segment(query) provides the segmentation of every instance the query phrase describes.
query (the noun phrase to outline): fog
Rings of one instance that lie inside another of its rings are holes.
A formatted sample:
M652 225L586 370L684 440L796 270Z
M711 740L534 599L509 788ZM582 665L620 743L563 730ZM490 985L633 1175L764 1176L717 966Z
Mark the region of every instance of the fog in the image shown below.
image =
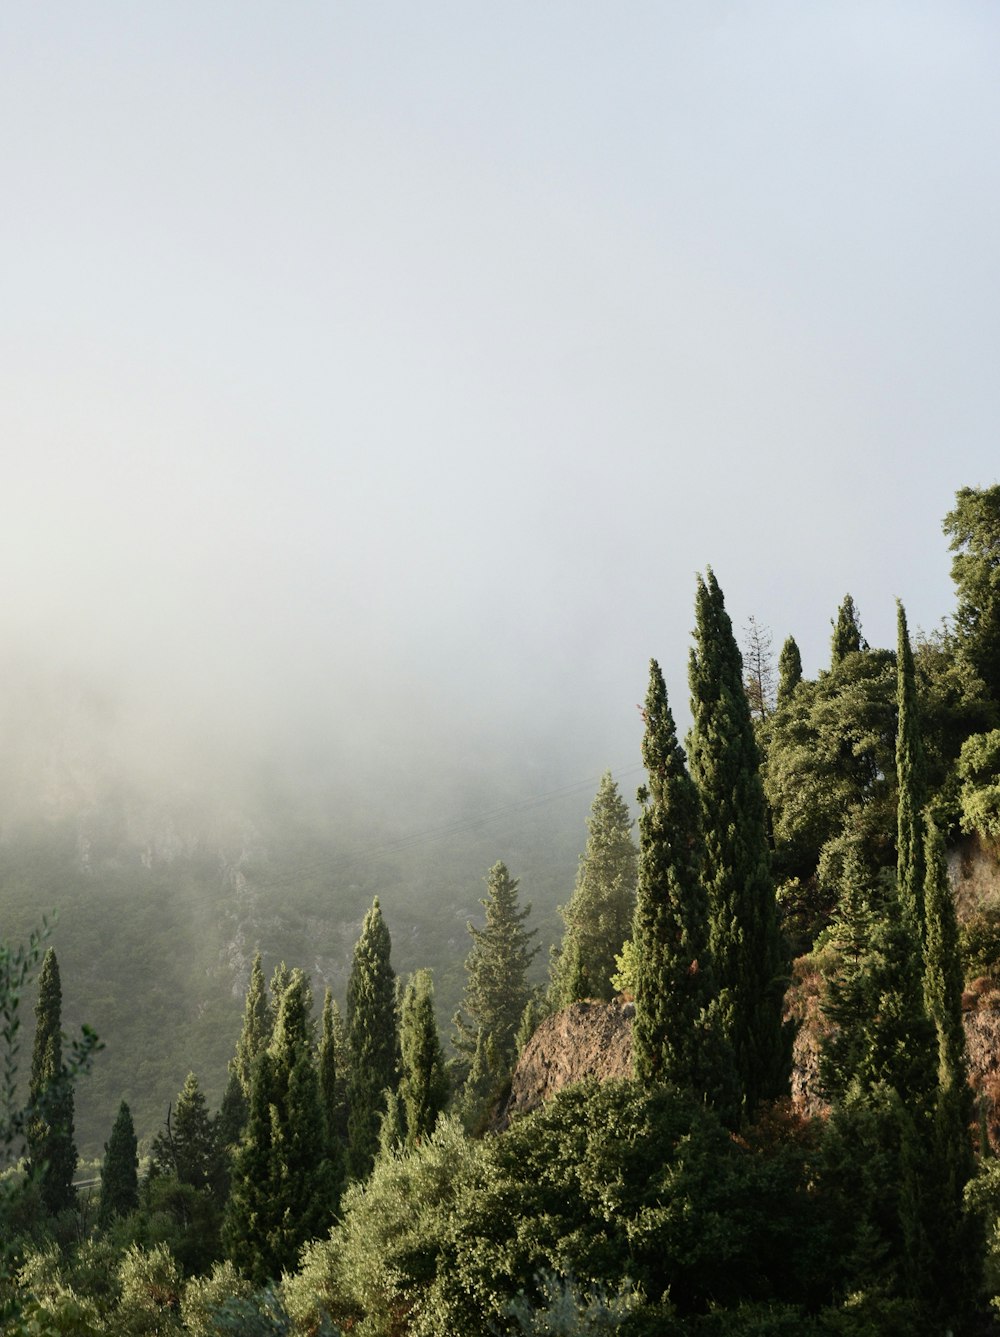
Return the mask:
M659 657L682 723L695 572L712 563L738 629L754 614L780 641L794 632L811 673L826 661L830 617L850 590L871 643L892 643L897 594L915 626L932 627L953 605L941 521L958 487L996 481L1000 16L986 4L533 6L104 4L7 8L0 18L2 296L0 304L0 610L8 739L41 740L65 692L107 721L117 764L155 783L238 787L270 758L302 787L336 784L398 809L403 827L508 800L636 765L648 657ZM22 770L8 786L8 803L30 792Z

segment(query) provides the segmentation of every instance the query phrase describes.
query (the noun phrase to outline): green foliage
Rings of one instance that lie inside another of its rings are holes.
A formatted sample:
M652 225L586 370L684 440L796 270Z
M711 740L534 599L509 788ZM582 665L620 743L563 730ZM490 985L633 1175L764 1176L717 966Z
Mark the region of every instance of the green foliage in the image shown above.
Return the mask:
M128 1103L122 1100L109 1140L105 1145L105 1156L101 1172L101 1186L98 1210L98 1224L105 1229L115 1217L126 1216L139 1206L138 1183L137 1140Z
M73 1180L77 1163L77 1153L73 1135L74 1089L63 1064L61 1020L62 991L58 964L54 950L50 946L43 960L38 982L38 996L35 1010L36 1026L33 1047L29 1091L31 1110L26 1129L28 1151L33 1174L40 1177L42 1200L47 1211L53 1215L76 1204Z
M704 847L703 878L709 909L709 945L716 985L724 1002L725 1036L732 1050L738 1088L750 1113L760 1100L787 1090L791 1038L782 1028L782 1012L787 965L778 925L774 880L770 868L767 815L760 774L760 758L742 682L742 661L718 584L711 570L697 583L695 641L690 657L689 676L693 722L688 747L691 775L699 790Z
M165 1128L154 1140L151 1151L152 1163L160 1173L175 1175L179 1182L200 1189L210 1188L220 1194L224 1180L223 1152L218 1143L217 1128L208 1111L206 1101L194 1073L189 1073L173 1109L169 1110Z
M147 1250L134 1246L126 1252L119 1269L121 1296L114 1318L114 1331L122 1337L165 1337L169 1334L181 1333L180 1306L183 1283L177 1263L164 1245Z
M399 1097L404 1113L405 1147L412 1149L430 1136L446 1104L448 1093L448 1080L434 1013L434 998L432 978L429 971L421 970L410 977L402 1002L400 1026L401 1070Z
M994 700L1000 701L1000 484L987 489L963 488L956 495L956 505L944 519L944 532L951 537L950 549L954 554L951 571L958 595L955 623L961 653L971 664L988 688Z
M831 668L835 668L850 654L869 649L861 633L860 623L852 596L848 592L839 608L836 621L830 625L834 627L831 643Z
M500 1066L509 1071L516 1055L516 1036L520 1020L531 993L527 980L527 970L538 949L528 946L536 930L527 931L524 925L530 913L530 904L520 909L518 899L518 881L511 878L504 863L497 862L487 876L488 895L481 902L486 912L485 925L481 929L469 922L468 930L474 942L465 963L466 985L462 1008L456 1016L456 1048L472 1055L479 1031L492 1043Z
M273 1026L273 1018L269 1005L260 951L254 955L245 1003L243 1025L231 1067L239 1081L245 1098L249 1103L254 1064L269 1042Z
M705 1068L706 1012L713 994L711 965L708 950L708 908L703 886L698 792L689 775L676 733L659 664L653 659L643 715L645 726L641 751L649 782L641 791L639 883L633 930L636 1011L633 1029L633 1058L636 1077L641 1081L666 1080L714 1096Z
M636 895L637 852L631 836L632 819L609 770L602 778L587 821L588 839L581 859L572 896L561 912L565 927L561 951L555 960L552 983L553 1005L558 1008L582 997L609 999L613 996L611 982L615 957L630 930Z
M360 937L355 947L347 995L346 1030L348 1061L346 1088L348 1115L348 1174L354 1178L363 1178L370 1170L378 1143L379 1126L384 1108L384 1092L395 1088L398 1044L395 996L395 976L390 962L391 940L376 897L364 920Z
M957 771L962 782L960 793L962 827L966 831L976 831L996 843L1000 843L1000 728L989 732L970 736L962 745Z
M185 1285L181 1298L180 1309L184 1330L193 1337L221 1337L228 1329L218 1321L219 1310L232 1301L248 1299L254 1292L251 1283L242 1278L229 1260L215 1263L208 1275L190 1278Z
M534 1281L540 1296L536 1304L521 1293L508 1305L507 1314L517 1325L517 1331L525 1337L600 1337L604 1334L618 1334L624 1321L642 1305L643 1296L627 1280L611 1294L604 1286L581 1286L573 1277L563 1277L551 1272L542 1272Z
M897 792L897 883L899 900L904 912L910 919L915 933L922 943L925 929L924 914L924 882L925 878L923 810L926 802L926 783L920 714L917 699L914 664L903 605L897 600L897 727L896 750Z
M788 701L803 678L803 671L800 650L794 638L790 635L783 644L778 663L779 675L776 704L778 708Z

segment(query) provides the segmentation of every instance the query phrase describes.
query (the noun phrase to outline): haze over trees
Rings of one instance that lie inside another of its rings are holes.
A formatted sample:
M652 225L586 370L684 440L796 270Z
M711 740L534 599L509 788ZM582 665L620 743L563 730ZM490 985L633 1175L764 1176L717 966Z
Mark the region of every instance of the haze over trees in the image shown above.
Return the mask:
M900 601L894 651L866 645L850 595L836 615L830 666L808 679L793 638L785 638L775 692L766 631L754 622L756 665L740 655L719 583L710 569L696 584L690 733L681 747L659 662L651 660L643 713L637 849L629 812L609 772L600 781L546 996L532 975L537 929L506 862L490 868L481 924L473 922L451 1057L440 1041L432 972L418 968L400 989L380 899L366 911L353 950L344 1021L329 986L318 1009L311 976L277 956L268 986L260 951L247 964L242 1026L234 1021L216 1087L226 1090L217 1112L190 1071L160 1126L139 1130L122 1098L95 1186L74 1183L74 1086L95 1042L62 1051L62 985L54 951L2 948L0 1010L5 1058L4 1144L8 1161L0 1212L8 1252L0 1268L4 1331L26 1334L370 1333L375 1337L614 1332L630 1337L882 1333L971 1337L988 1330L1000 1260L1000 1106L970 1060L965 1031L1000 986L1000 926L989 903L957 906L948 867L955 849L999 882L996 690L979 672L989 664L988 618L914 642ZM578 1082L497 1132L510 1071L533 1029L558 1033L558 1006L583 1002L572 1013L633 1011L633 1079ZM18 999L39 965L27 1105L16 1105ZM788 1011L800 1017L815 1062L796 1059L796 1098L791 1098ZM989 531L1000 490L965 497L963 515ZM991 545L976 526L962 540L990 571ZM984 572L964 563L960 589L983 591ZM609 1000L614 963L632 998Z

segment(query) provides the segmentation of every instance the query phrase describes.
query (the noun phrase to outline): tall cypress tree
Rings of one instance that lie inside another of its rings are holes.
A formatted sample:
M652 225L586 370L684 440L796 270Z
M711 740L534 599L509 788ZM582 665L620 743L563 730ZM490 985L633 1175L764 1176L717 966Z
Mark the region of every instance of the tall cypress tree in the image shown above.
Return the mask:
M898 714L896 752L898 794L897 805L897 878L900 900L905 913L910 917L915 934L922 941L924 934L924 897L925 863L923 810L926 800L925 771L914 665L903 604L897 600L897 708Z
M679 744L660 666L652 659L643 715L645 727L641 753L649 778L637 795L642 806L639 822L640 843L637 897L633 929L636 966L633 1059L636 1078L643 1080L660 1079L693 1088L699 1084L703 1014L711 998L711 971L708 956L707 904L702 880L699 799Z
M97 1215L98 1225L105 1230L116 1217L127 1215L138 1208L138 1176L137 1141L129 1105L122 1100L109 1140L105 1145L105 1157L101 1172L101 1187Z
M391 939L376 897L364 920L360 937L355 947L347 994L346 1027L348 1062L346 1089L348 1112L348 1174L355 1179L364 1178L370 1171L378 1145L379 1126L385 1106L385 1091L395 1089L398 1045L395 1004L395 976L390 963Z
M795 639L790 635L783 644L779 657L779 679L777 691L777 702L778 708L787 701L803 678L801 655Z
M327 1229L336 1206L332 1169L326 1154L326 1132L319 1092L319 1084L309 1042L308 985L301 971L293 970L281 997L271 1043L255 1064L247 1130L235 1160L224 1234L234 1262L258 1284L294 1266L302 1244Z
M747 1114L762 1100L787 1091L790 1062L790 1040L782 1025L786 965L778 922L774 882L770 874L766 811L760 773L760 757L743 686L742 661L719 586L711 569L697 582L695 643L690 656L689 677L693 721L688 748L691 775L699 790L704 848L704 880L709 906L709 945L717 986L726 1000L726 1029Z
M430 970L416 971L408 983L403 999L401 1010L400 1041L402 1074L399 1087L399 1097L404 1113L406 1148L412 1149L430 1137L447 1100L448 1085L443 1055L434 1014L433 984Z
M552 969L552 993L558 1007L584 996L606 999L613 997L611 978L615 971L615 959L629 933L635 905L637 852L631 836L632 819L610 771L603 775L587 821L588 839L580 863L573 893L566 907L560 910L565 926L562 947Z
M943 836L933 819L926 822L925 847L925 939L924 994L927 1013L935 1027L938 1044L938 1081L940 1088L960 1092L965 1100L972 1100L967 1084L967 1063L965 1034L962 1017L963 975L959 950L959 935L954 901L949 882ZM971 1105L966 1112L971 1118Z
M836 621L832 624L834 628L831 640L831 667L835 668L847 655L868 647L863 638L857 611L852 597L848 592L839 608Z
M245 1099L249 1102L255 1061L267 1046L272 1032L273 1020L270 1010L260 951L254 955L245 1003L243 1025L231 1067L238 1077Z
M76 1200L73 1179L77 1164L77 1153L74 1141L74 1091L63 1064L61 1021L61 983L57 959L53 948L48 948L39 974L37 1003L35 1008L36 1028L33 1047L29 1092L30 1114L26 1129L28 1152L32 1173L39 1176L42 1201L47 1211L54 1214L74 1205Z

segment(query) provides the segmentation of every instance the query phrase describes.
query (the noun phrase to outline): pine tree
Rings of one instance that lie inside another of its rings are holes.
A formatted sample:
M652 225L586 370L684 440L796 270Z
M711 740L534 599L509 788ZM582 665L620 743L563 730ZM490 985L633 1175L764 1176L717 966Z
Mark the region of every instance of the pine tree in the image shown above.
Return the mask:
M29 1092L30 1115L26 1127L28 1154L32 1173L39 1177L42 1202L48 1212L55 1214L76 1204L73 1178L77 1164L77 1153L74 1141L74 1102L73 1089L63 1062L61 1022L61 981L55 952L50 947L45 953L38 981L38 996L35 1010L36 1028L33 1047Z
M419 970L411 977L404 994L401 1011L400 1039L402 1075L399 1087L399 1097L404 1113L406 1148L412 1149L426 1141L433 1132L447 1099L448 1084L444 1060L435 1019L432 977L429 970Z
M348 1058L346 1089L348 1112L348 1174L360 1180L369 1174L378 1145L379 1124L385 1105L385 1091L395 1089L398 1045L395 1003L395 976L390 963L391 939L376 897L364 920L360 937L355 947L347 994L346 1031Z
M273 1020L269 1006L260 951L254 955L245 1003L243 1026L231 1067L238 1077L245 1099L249 1102L255 1061L267 1046L272 1032Z
M101 1172L101 1186L97 1217L99 1228L106 1229L116 1217L123 1217L136 1210L139 1204L138 1189L137 1141L128 1103L122 1100L109 1140L105 1145L105 1157Z
M217 1188L220 1177L220 1152L218 1147L216 1121L210 1117L205 1099L195 1074L189 1073L173 1107L168 1113L166 1127L154 1140L151 1154L154 1165L163 1173L174 1174L179 1182L198 1189Z
M777 706L782 706L791 696L803 677L801 655L797 644L793 637L789 636L784 643L779 658L779 681L777 691Z
M640 842L638 888L633 930L636 965L633 1059L636 1078L666 1080L694 1089L699 1085L703 1015L712 994L707 935L707 907L701 875L701 843L698 792L687 771L684 754L678 742L662 674L656 660L651 660L649 683L643 714L645 728L641 750L649 781L637 795L642 806L639 822Z
M588 838L585 851L581 858L574 889L568 905L560 910L565 926L562 948L554 963L552 975L553 999L559 1007L581 997L612 998L611 977L615 969L615 957L629 933L635 904L637 853L631 834L632 820L609 770L602 778L588 818Z
M922 814L926 799L924 763L914 665L903 605L897 599L897 713L896 758L898 791L897 804L897 880L901 904L912 922L914 931L922 942L924 931L924 826Z
M836 622L832 624L834 628L831 644L831 667L835 668L847 655L867 648L867 644L863 638L857 612L852 596L848 592L839 608Z
M488 896L480 902L486 910L486 925L480 929L469 922L468 929L474 943L465 963L467 978L462 1008L456 1016L456 1048L471 1056L480 1030L491 1043L499 1066L508 1072L516 1056L516 1036L520 1020L531 993L527 980L527 970L538 949L528 946L536 931L523 927L532 907L519 908L517 880L511 878L504 863L497 862L487 876Z
M725 1000L726 1031L747 1113L752 1113L759 1100L787 1092L791 1045L781 1022L786 965L778 923L774 883L770 873L766 811L760 773L760 757L743 686L742 662L718 583L710 569L697 585L695 642L689 669L693 723L688 748L691 775L699 790L704 848L704 880L709 906L709 947L718 989Z

